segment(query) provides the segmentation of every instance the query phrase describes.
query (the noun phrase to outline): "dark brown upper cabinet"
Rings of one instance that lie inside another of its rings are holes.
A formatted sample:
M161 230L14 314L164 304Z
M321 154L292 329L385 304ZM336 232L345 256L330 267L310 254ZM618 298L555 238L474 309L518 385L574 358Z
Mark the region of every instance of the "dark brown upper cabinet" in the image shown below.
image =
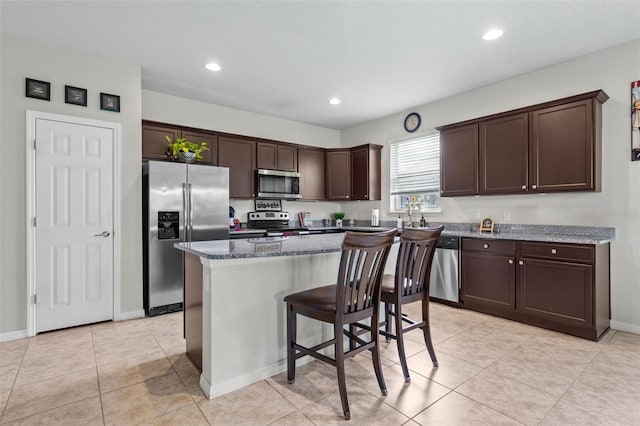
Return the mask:
M142 127L142 160L169 160L167 136L173 140L176 138L181 137L181 130L175 127L165 126L159 124L148 122L143 122Z
M381 200L381 152L382 146L368 144L361 146L355 147L351 149L351 200Z
M288 145L275 143L259 142L256 145L256 163L258 169L264 169L290 171L297 172L298 170L298 148L292 145Z
M254 191L256 162L255 158L256 144L254 141L246 139L225 137L220 136L218 139L218 160L219 166L229 167L229 188L230 198L254 198L256 195Z
M191 142L199 144L204 141L208 144L209 151L203 151L201 154L203 158L203 163L217 165L217 156L218 152L217 139L217 135L210 132L196 130L147 121L143 121L142 126L142 156L143 160L159 160L172 161L168 148L167 136L173 140L177 138L184 138Z
M440 133L441 161L441 196L451 196L474 195L478 194L478 124L474 123L465 126L442 129Z
M600 191L601 183L601 134L600 105L594 98L538 110L531 113L531 127L529 148L531 159L530 177L532 191L541 192L581 190L586 191ZM598 116L594 117L594 107Z
M599 90L497 114L440 127L441 147L441 192L443 196L532 193L562 191L601 191L601 106L609 97L604 91ZM474 139L477 146L476 154L464 150L473 150ZM478 128L474 137L474 125ZM474 173L476 184L474 192Z
M186 139L186 140L197 144L201 144L202 142L206 142L209 149L210 150L201 152L201 156L203 157L203 162L207 164L218 165L218 136L214 134L198 132L194 131L186 130L181 131L181 137Z
M527 191L528 187L528 114L524 113L511 116L504 117L479 123L479 160L480 194L510 194Z
M317 148L298 147L298 166L300 174L300 189L301 199L306 200L323 200L325 197L325 150Z
M348 149L333 149L327 151L325 156L326 164L326 199L331 200L343 201L350 200L351 194L351 151Z

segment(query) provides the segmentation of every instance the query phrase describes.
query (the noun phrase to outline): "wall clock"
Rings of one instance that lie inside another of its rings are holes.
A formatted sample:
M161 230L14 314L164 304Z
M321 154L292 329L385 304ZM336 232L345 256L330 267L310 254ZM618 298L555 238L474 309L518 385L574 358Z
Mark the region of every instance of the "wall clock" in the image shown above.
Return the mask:
M407 132L415 132L420 126L421 122L421 118L419 114L415 112L412 112L405 117L404 123L404 127Z

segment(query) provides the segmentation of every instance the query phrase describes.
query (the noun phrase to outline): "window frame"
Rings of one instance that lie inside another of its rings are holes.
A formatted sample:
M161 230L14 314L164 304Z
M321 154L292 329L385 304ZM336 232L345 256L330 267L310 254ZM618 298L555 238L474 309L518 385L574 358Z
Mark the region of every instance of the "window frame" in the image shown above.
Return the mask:
M389 214L406 213L406 208L400 209L401 200L398 197L422 194L434 194L437 198L437 202L438 206L430 208L424 205L418 210L411 210L417 213L426 214L442 212L442 199L440 195L441 191L441 173L440 175L441 163L440 133L434 129L419 135L412 135L413 137L390 141L389 146L389 207ZM394 193L392 192L394 185L392 184L394 165L394 145L397 145L414 141L432 139L437 136L437 151L438 159L437 164L438 188L436 189L422 191L418 190L416 192Z

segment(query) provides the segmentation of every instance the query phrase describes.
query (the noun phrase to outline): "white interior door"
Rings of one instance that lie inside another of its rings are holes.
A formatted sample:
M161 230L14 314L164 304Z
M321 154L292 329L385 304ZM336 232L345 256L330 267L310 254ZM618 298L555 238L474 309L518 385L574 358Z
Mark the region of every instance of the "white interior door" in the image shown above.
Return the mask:
M35 125L36 139L35 175L36 248L35 252L36 308L36 332L113 319L113 146L114 140L113 129L38 118Z

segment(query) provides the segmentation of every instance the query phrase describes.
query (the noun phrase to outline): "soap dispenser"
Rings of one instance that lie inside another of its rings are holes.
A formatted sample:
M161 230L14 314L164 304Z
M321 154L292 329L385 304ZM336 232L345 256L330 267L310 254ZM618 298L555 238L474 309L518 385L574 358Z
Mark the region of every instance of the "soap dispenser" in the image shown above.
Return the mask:
M426 221L423 215L422 214L420 221L420 227L426 227Z
M398 230L402 230L403 225L402 223L402 219L400 215L399 215L397 219L397 224L396 226Z

